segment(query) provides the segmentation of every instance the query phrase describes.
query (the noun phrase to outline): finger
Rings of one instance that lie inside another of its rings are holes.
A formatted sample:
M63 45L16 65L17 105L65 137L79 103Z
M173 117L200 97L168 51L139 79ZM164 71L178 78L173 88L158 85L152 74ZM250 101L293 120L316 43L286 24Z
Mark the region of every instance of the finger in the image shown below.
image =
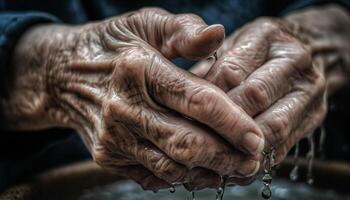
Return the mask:
M220 47L225 37L224 26L217 24L209 26L199 16L191 14L183 14L175 15L158 8L145 8L131 14L127 15L127 19L135 23L141 20L141 23L143 30L138 31L140 37L149 44L161 52L166 58L171 59L177 57L181 57L198 60L210 56L216 49ZM144 35L139 33L145 31Z
M140 165L132 165L130 166L120 167L112 169L112 173L113 172L123 177L130 178L134 180L136 182L141 185L141 187L145 190L156 190L166 188L170 188L168 187L172 186L165 181L157 177L151 172L147 169L144 167Z
M314 132L318 126L319 127L322 123L327 111L326 103L321 101L319 102L321 103L317 103L315 108L311 110L302 122L298 125L296 129L292 131L292 132L286 141L282 145L277 148L275 160L276 164L278 164L284 160L288 153L293 147L297 142L306 137L310 134L314 133Z
M164 105L178 106L185 111L189 108L193 110L192 106L187 106L177 101L189 101L180 94L172 94L171 90L178 87L186 92L189 88L181 84L181 78L193 85L191 80L193 75L187 80L179 75L190 76L188 72L180 70L168 63L166 64L173 68L173 72L163 77L158 75L153 72L146 72L142 73L142 68L146 65L159 70L168 66L159 65L160 60L156 57L150 60L147 52L139 53L135 51L130 58L128 57L116 60L123 67L118 70L113 78L117 79L119 83L111 86L118 92L118 99L112 96L105 99L103 106L104 123L109 124L118 124L118 127L125 127L140 137L145 137L172 159L184 165L188 168L199 166L210 169L221 174L229 174L239 169L245 174L253 173L258 164L248 156L234 148L225 140L223 140L218 131L214 131L207 128L202 128L203 125L188 119L176 112L171 112L155 103L153 99L163 98L158 102L164 102ZM190 109L189 115L201 117L208 123L216 120L218 130L224 130L226 125L231 130L221 133L227 133L227 138L232 134L239 134L241 130L245 135L251 128L258 127L251 118L245 119L243 111L235 107L231 101L223 92L201 79L197 78L200 84L196 83L201 88L205 83L214 91L212 100L217 101L222 101L222 107L218 105L215 111L217 116L212 116L212 119L205 115L212 115L211 109L206 108L206 102L200 102L207 113L200 114L201 109L194 103L195 108L192 112ZM167 87L157 91L157 95L150 95L147 91L154 91L149 87L145 88L142 84L150 82L148 79L152 79L153 84ZM168 82L169 78L177 73L179 78L180 82ZM241 139L235 143L241 145L244 141L236 135L230 139L235 138ZM249 137L244 137L252 147L253 145ZM206 149L205 143L214 148ZM163 92L173 96L173 98L169 98ZM235 115L226 117L221 115L226 115L228 109L228 115ZM203 100L199 97L195 97L198 101ZM243 158L250 158L245 163ZM256 152L263 148L263 143L259 150L253 150ZM219 100L214 100L220 95ZM231 127L231 123L237 124ZM236 117L236 122L232 121ZM219 125L223 123L229 123L228 124ZM193 148L193 144L198 145ZM162 73L166 70L160 70Z
M186 167L175 162L162 152L156 147L148 142L143 142L138 144L135 153L136 160L144 166L149 170L157 177L171 184L179 182L183 182L186 175L187 171Z
M282 99L278 101L267 110L255 118L265 135L267 144L267 148L270 146L276 146L278 149L278 145L282 143L288 139L291 132L316 108L317 108L320 102L324 101L324 96L325 84L324 77L320 76L316 76L315 83L309 84L303 84L303 88L300 88L296 91L291 93L287 95ZM312 118L316 118L316 116L309 116Z
M244 80L256 69L264 63L268 56L268 42L265 38L260 36L254 31L240 31L226 41L221 49L225 49L221 55L219 53L219 59L210 69L206 75L205 79L214 84L226 92L240 84Z
M187 177L186 184L185 182L184 186L188 191L192 191L201 190L207 188L217 188L219 187L221 183L221 179L219 175L212 171L203 168L197 167L198 168L193 168L189 173Z
M160 174L164 174L161 178L169 179L167 174L174 170L183 170L178 173L170 174L174 182L181 177L184 171L182 167L168 159L162 152L163 152L170 158L176 162L186 166L187 170L196 167L202 167L223 175L238 174L250 175L256 173L259 163L255 157L243 155L243 153L233 149L227 142L221 139L218 135L203 128L202 129L200 124L182 117L183 116L177 116L173 113L159 113L159 111L153 111L142 108L136 107L132 109L128 107L113 104L104 111L115 123L119 123L129 130L133 131L135 135L139 135L145 139L151 142L161 150L161 153L152 147L151 152L145 151L141 144L139 148L140 152L137 156L140 162L144 163L147 168L155 172L160 171ZM164 168L159 171L159 166ZM135 116L134 113L140 113Z
M199 77L204 78L205 76L208 72L213 64L214 64L213 59L207 59L205 60L200 62L195 65L189 69L189 71Z
M263 136L258 128L252 118L247 115L242 109L232 102L224 92L204 80L174 66L169 62L159 58L155 57L152 66L146 74L146 81L150 95L154 100L160 104L189 117L212 128L225 139L236 147L236 148L249 154L256 154L262 151L264 144Z
M271 60L259 68L253 73L241 84L237 87L229 91L228 95L231 99L251 116L254 116L259 113L265 110L277 100L283 96L291 91L296 81L300 78L300 74L308 68L311 64L311 60L305 61L305 60L298 62L284 58L279 59L275 59Z

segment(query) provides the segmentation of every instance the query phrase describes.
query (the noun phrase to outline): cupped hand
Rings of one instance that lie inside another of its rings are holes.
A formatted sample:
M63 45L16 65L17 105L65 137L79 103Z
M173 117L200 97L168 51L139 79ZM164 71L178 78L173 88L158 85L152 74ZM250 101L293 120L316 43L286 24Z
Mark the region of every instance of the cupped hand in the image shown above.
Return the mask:
M69 127L77 130L97 163L124 176L131 177L147 189L167 186L175 182L189 182L197 188L220 184L218 175L230 175L251 176L259 169L259 157L264 145L263 134L251 117L242 110L240 105L252 115L252 111L241 105L241 101L233 101L219 88L200 78L175 66L168 60L177 57L192 59L202 59L211 55L224 41L224 28L220 25L207 26L198 16L188 14L173 15L163 10L151 8L137 11L103 21L79 26L53 25L42 25L29 30L16 46L14 64L22 78L16 87L28 90L32 84L39 86L31 94L36 101L28 101L21 108L24 99L19 98L14 111L29 119L13 125L13 129L39 128L56 126ZM27 80L39 80L34 83Z
M238 105L256 121L263 132L266 140L265 150L269 152L272 147L276 148L276 164L282 161L290 149L302 138L312 133L323 121L326 111L326 84L323 67L318 62L313 62L310 47L300 39L303 33L295 33L292 29L293 25L286 20L270 18L263 18L250 23L228 38L218 52L218 59L214 64L210 60L200 63L192 69L193 73L209 81L225 91L232 101ZM232 181L243 184L242 179L233 178Z

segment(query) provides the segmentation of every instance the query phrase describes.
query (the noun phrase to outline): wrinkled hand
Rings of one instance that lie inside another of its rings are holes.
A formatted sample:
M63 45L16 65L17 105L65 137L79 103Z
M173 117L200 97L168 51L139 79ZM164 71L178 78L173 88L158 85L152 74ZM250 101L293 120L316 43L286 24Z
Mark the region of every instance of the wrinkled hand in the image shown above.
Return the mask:
M242 107L254 116L286 91L284 86L274 93L266 93L270 99L257 109L251 104L244 105L244 100L252 97L239 95L242 99L235 99L239 106L233 103L227 95L218 88L206 81L176 67L168 60L179 56L191 59L202 59L208 57L221 45L224 38L224 28L219 25L207 26L199 17L192 15L173 15L159 9L144 9L100 22L79 26L45 25L36 27L26 33L17 46L13 63L18 69L14 87L12 103L6 106L11 129L37 129L55 126L69 127L78 131L97 163L120 174L134 179L147 189L166 186L175 182L188 182L197 189L213 185L217 186L220 180L217 174L226 175L250 176L258 171L260 155L264 145L261 131L253 120L238 106ZM229 93L231 97L249 88L256 91L248 79L247 86L243 85ZM309 67L309 60L303 61L299 58L298 62L303 62L302 70ZM286 111L276 123L285 123ZM305 85L305 91L301 92L307 99L309 88ZM265 98L265 93L258 93L258 98ZM309 80L316 81L311 71ZM284 55L284 52L277 51L276 56ZM271 138L280 136L269 134ZM214 79L208 77L212 82L217 83ZM297 51L304 50L298 46ZM287 97L286 102L292 101ZM223 66L218 64L216 68Z
M225 41L223 46L218 52L218 61L213 64L208 61L201 63L191 70L198 75L213 83L226 92L231 99L235 103L255 119L264 134L266 141L265 147L267 151L272 147L276 147L276 163L280 163L297 141L311 133L319 126L325 117L326 109L326 84L323 67L317 63L313 62L310 47L299 39L301 35L292 33L290 23L282 19L262 18L247 25Z

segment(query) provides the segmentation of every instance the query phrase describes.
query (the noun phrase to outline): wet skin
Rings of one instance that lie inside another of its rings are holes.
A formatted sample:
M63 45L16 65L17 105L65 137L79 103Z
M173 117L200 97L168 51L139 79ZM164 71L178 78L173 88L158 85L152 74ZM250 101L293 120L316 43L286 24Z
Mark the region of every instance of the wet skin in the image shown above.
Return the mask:
M260 169L261 152L272 145L277 147L277 162L282 161L289 149L299 140L317 128L322 121L326 112L326 89L338 88L346 83L346 74L334 67L334 58L343 60L341 70L349 66L349 38L343 36L350 32L344 25L350 22L349 16L342 9L335 7L325 7L293 14L281 19L259 19L247 25L224 41L224 28L220 25L207 26L199 16L188 14L174 15L157 8L143 9L99 22L77 26L44 24L32 28L25 33L15 48L12 64L15 70L9 97L0 100L9 130L32 130L53 127L68 127L77 131L98 164L121 175L134 179L146 189L169 187L170 183L181 182L193 189L216 187L220 184L220 175L231 176L230 181L239 184L249 182ZM218 49L219 60L214 64L207 62L199 63L190 73L175 66L169 60L178 57L202 61ZM309 19L315 16L325 18L322 25ZM321 28L324 32L312 34L310 32ZM335 19L342 29L335 25Z

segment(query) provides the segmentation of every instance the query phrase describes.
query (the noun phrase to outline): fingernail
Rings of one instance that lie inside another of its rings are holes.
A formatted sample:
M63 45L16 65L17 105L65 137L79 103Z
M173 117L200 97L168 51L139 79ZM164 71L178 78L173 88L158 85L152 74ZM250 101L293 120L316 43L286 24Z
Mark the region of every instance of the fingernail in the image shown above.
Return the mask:
M253 154L257 154L262 152L264 148L264 140L256 135L255 133L249 132L243 136L242 147L246 149L248 153Z
M246 177L250 177L256 174L258 171L260 167L260 162L259 162L252 160L246 160L248 161L244 161L240 166L242 166L235 172L237 173L241 176Z
M208 26L200 31L199 32L199 33L203 33L209 30L210 29L212 29L214 27L224 27L220 24L215 24Z

